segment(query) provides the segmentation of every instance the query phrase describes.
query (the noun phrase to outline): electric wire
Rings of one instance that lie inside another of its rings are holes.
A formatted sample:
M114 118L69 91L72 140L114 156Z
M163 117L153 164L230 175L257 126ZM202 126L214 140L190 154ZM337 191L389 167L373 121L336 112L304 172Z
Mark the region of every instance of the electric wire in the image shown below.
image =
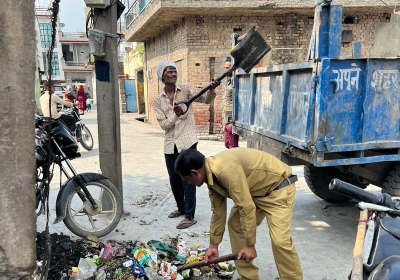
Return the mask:
M381 2L386 6L389 8L391 8L382 0L378 0Z
M50 122L47 129L48 137L48 167L49 167L51 159L51 150L52 152L51 143L52 140L51 135L52 118L51 111L52 83L53 53L56 43L56 30L58 19L59 10L59 6L60 0L54 0L50 9L51 13L51 40L50 47L47 53L48 75L47 89L49 92L49 104ZM41 273L41 279L43 280L48 279L48 273L50 268L51 258L51 237L49 231L49 183L50 175L46 180L46 186L47 186L45 194L46 198L46 224L45 231L46 241L44 253L43 265L43 269Z

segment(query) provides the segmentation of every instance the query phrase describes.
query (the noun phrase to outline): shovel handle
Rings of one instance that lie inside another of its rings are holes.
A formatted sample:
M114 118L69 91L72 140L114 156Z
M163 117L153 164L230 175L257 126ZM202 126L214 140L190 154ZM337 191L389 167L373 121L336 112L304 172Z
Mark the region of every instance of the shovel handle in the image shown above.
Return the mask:
M198 98L207 91L211 89L212 88L212 84L210 84L204 88L199 92L195 95L190 98L190 99L186 101L181 101L174 104L177 105L182 104L186 105L186 110L185 110L180 114L183 115L188 111L190 104ZM235 70L237 69L237 66L234 65L220 76L215 79L215 81L220 81Z
M228 254L230 255L226 255L219 257L211 259L209 259L207 263L205 261L201 261L196 263L184 265L177 267L177 272L182 271L188 269L206 266L217 263L226 261L235 260L237 259L238 255L239 254ZM242 255L241 260L245 260L247 256L243 255Z

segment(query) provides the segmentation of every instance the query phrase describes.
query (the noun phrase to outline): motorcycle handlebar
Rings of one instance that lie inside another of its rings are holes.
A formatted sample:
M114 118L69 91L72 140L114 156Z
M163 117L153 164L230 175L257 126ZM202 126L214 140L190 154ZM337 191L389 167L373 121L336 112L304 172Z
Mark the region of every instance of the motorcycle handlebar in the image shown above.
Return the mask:
M385 193L375 194L364 190L356 186L338 179L334 179L330 182L329 187L330 191L332 191L344 196L360 201L371 203L391 208L393 208L394 204L390 195Z

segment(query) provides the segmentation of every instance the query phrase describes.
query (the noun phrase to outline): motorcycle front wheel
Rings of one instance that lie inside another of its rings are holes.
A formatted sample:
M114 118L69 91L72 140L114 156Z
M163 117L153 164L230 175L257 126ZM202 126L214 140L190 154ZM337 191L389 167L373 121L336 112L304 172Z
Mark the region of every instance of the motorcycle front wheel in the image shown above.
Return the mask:
M104 236L111 232L118 224L122 213L122 199L117 189L111 182L105 179L89 182L85 186L95 201L98 207L95 209L87 198L82 189L78 188L73 191L69 196L67 200L67 208L66 215L64 222L67 228L76 235L84 238L90 235L94 235L98 237Z
M94 143L93 138L90 131L89 130L86 126L87 125L82 125L76 129L80 129L80 138L79 140L83 148L84 148L89 151L93 149Z

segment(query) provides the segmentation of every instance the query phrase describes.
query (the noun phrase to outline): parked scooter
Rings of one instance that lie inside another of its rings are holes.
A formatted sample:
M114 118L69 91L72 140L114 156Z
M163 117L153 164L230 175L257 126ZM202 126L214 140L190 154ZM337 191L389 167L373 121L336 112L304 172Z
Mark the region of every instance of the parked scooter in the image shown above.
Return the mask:
M63 221L70 231L81 237L86 237L91 234L101 237L111 232L118 225L122 212L122 199L117 189L105 176L95 173L77 173L71 164L70 160L80 157L78 150L78 144L65 124L60 120L56 120L44 117L36 116L36 148L35 153L37 166L36 183L36 195L37 197L36 210L37 215L44 214L47 206L47 200L53 175L54 167L56 163L60 168L60 172L67 177L67 181L62 184L61 183L56 202L56 218L54 224ZM69 169L70 173L66 170Z
M353 253L353 269L349 278L352 280L395 280L400 279L400 217L400 199L391 197L388 193L375 194L364 190L354 185L345 182L338 179L335 179L330 182L329 189L341 195L360 201L357 206L361 211L356 242Z

